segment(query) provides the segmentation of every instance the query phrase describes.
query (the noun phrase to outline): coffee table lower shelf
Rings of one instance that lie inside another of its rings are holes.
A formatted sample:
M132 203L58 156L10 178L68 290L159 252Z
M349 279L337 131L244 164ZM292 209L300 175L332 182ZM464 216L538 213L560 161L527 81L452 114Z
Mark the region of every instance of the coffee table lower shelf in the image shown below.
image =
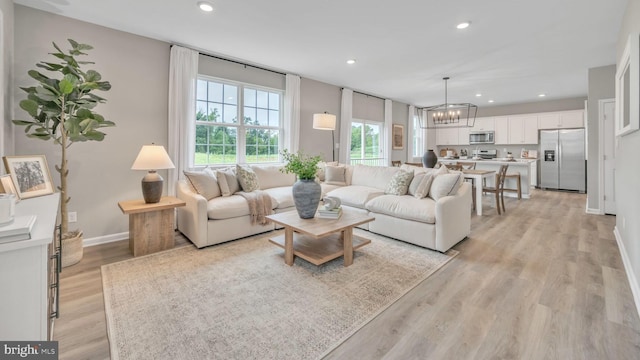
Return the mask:
M343 245L340 233L333 234L320 238L316 238L294 232L293 237L294 256L297 256L315 265L320 265L344 255ZM354 253L358 249L370 243L371 240L353 235L352 239L353 249ZM270 239L269 242L284 249L285 247L285 236L281 235Z

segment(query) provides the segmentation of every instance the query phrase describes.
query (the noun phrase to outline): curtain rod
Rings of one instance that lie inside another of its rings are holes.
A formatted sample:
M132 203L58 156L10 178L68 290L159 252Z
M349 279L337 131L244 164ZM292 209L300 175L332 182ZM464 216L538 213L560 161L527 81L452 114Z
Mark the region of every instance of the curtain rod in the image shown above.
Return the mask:
M201 55L233 63L258 69L271 72L282 75L286 76L286 73L284 73L270 69L269 69L254 65L245 63L238 61L225 58L218 56L205 53L202 52L198 50L197 50L200 56ZM173 43L170 47L174 47ZM177 45L180 46L182 45Z
M353 90L352 89L353 93L359 94L376 98L383 100L387 100L388 99L377 96ZM342 90L346 89L344 87L340 89Z

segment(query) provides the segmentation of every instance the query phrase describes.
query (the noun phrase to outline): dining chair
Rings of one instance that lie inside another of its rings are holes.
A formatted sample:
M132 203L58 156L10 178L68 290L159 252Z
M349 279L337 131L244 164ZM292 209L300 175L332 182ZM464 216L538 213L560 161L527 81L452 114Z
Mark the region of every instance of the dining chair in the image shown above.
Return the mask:
M462 171L463 169L463 167L459 164L444 164L449 170Z
M401 161L391 161L391 165L394 167L400 167L402 163Z
M404 164L412 166L421 167L423 167L423 164L421 163L415 163L409 162L405 162Z
M500 169L496 175L495 187L489 187L483 186L483 192L491 193L495 194L495 199L497 211L499 215L506 212L504 201L504 185L505 177L508 165L501 165ZM500 210L502 206L502 211Z
M476 185L475 183L475 179L465 179L465 181L467 181L471 183L472 187L472 194L474 194L472 197L472 210L476 210L476 204L475 189ZM474 170L476 166L476 162L460 162L460 161L456 163L461 166L463 170Z

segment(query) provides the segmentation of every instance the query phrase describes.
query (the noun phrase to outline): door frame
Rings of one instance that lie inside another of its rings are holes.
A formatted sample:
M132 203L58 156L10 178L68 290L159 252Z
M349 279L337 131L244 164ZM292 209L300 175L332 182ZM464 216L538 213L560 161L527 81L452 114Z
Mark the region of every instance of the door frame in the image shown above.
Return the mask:
M598 212L601 216L605 214L605 206L604 172L604 121L602 121L604 112L604 103L613 102L614 106L614 114L615 112L615 98L609 98L607 99L598 99L598 125L599 135L598 144L598 173L599 179ZM614 154L615 154L617 146L614 146ZM615 117L614 120L614 135L615 133ZM617 140L614 136L614 145ZM614 185L614 192L615 190L615 183Z

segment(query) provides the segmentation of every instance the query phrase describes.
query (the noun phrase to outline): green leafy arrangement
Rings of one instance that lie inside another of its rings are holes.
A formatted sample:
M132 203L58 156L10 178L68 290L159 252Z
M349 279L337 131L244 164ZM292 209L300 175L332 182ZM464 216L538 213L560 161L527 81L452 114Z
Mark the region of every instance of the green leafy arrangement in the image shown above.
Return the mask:
M314 180L318 169L317 165L321 160L321 156L312 156L306 155L300 151L296 153L291 153L285 148L281 153L282 157L286 164L281 170L284 173L295 173L300 180Z
M27 74L37 82L37 86L21 87L27 94L27 99L20 101L20 107L31 116L33 120L12 120L15 125L25 126L26 137L48 141L52 140L61 147L61 164L55 168L60 174L60 184L58 188L61 192L62 199L60 203L62 234L68 233L67 205L69 199L67 189L67 176L69 171L67 165L67 148L75 142L82 141L102 141L106 135L98 129L116 125L93 110L99 103L105 103L105 99L92 93L94 90L107 91L112 87L108 81L102 81L101 74L94 70L84 71L81 66L95 63L84 61L79 61L75 58L86 54L85 51L93 49L90 45L79 43L71 39L67 39L72 48L66 52L62 50L54 43L55 52L49 53L60 62L39 62L35 66L57 75L57 78L47 76L36 70L29 70Z

